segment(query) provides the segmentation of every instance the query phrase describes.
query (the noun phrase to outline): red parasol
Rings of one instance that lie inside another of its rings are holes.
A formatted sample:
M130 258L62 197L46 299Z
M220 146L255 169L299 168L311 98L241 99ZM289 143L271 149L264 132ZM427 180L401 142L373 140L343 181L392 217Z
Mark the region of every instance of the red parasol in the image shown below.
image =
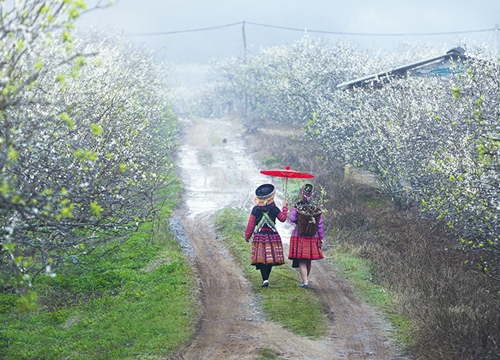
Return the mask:
M265 175L277 177L290 178L314 178L314 175L305 172L301 172L293 170L290 170L290 166L286 166L286 168L284 169L262 170L259 172Z
M309 173L296 171L294 170L290 170L290 166L286 166L286 167L287 168L283 169L261 170L260 173L266 175L275 177L279 177L286 178L285 192L285 196L287 194L287 190L288 178L314 178L314 175L313 175Z

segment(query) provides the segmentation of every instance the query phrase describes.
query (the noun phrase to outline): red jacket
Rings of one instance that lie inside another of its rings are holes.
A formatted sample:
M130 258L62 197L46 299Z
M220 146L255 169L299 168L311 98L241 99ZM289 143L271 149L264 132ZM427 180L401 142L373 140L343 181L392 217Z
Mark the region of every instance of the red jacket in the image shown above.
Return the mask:
M264 215L263 213L267 212L268 216L274 223L277 219L282 222L285 222L287 218L288 208L284 206L282 211L273 203L263 207L258 206L254 206L251 213L249 217L248 223L245 232L245 238L248 242L255 230L255 228L259 223ZM257 229L258 232L277 232L275 227L271 226L274 224L269 224L265 223L260 229Z

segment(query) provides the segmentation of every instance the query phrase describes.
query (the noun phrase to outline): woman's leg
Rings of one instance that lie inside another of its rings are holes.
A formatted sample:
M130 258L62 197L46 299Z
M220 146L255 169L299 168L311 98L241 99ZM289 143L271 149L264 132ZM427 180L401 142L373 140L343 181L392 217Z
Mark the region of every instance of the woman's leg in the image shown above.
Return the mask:
M302 280L302 284L307 285L308 285L308 275L310 268L308 270L308 259L300 259L299 262L299 270ZM310 259L309 262L310 264Z
M311 265L312 261L309 259L305 259L306 261L307 272L307 276L309 276L311 269Z
M273 265L261 265L260 268L262 279L264 281L268 280L271 272L272 268Z

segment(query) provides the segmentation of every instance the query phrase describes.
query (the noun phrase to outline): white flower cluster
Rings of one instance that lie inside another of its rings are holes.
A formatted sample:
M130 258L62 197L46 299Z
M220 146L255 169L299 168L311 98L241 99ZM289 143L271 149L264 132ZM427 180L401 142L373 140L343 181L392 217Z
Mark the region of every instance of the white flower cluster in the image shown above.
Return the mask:
M99 245L133 231L142 223L152 218L157 210L154 203L156 192L165 186L172 166L168 159L175 146L174 139L178 122L170 109L165 69L155 62L151 53L119 40L119 36L102 32L61 36L71 24L55 20L67 17L65 13L51 14L50 5L63 1L33 1L16 2L17 10L3 18L10 23L1 30L9 32L0 39L7 39L12 32L14 39L0 47L1 64L0 77L0 123L2 130L0 137L0 188L0 224L3 234L0 244L6 255L0 273L8 282L16 277L8 263L13 263L24 273L52 275L63 257L81 255ZM50 6L43 12L57 19L50 22L42 17L31 21L17 15L20 9L34 9L39 6ZM44 38L26 36L35 33L34 29L44 30ZM65 1L62 9L71 10L72 1Z
M450 75L441 77L407 77L393 80L381 87L363 87L343 91L336 87L341 83L385 71L423 59L439 56L446 52L424 46L411 46L406 44L402 51L391 53L362 52L347 44L337 43L320 44L307 36L293 45L264 49L260 55L244 59L233 59L213 64L212 80L198 96L197 111L202 116L218 116L232 112L254 115L287 123L306 123L307 135L321 145L325 158L335 158L373 172L383 187L401 207L418 206L423 214L445 222L465 244L477 248L498 249L500 229L498 210L500 206L500 101L498 91L500 80L500 65L487 46L481 47L475 44L468 49L468 61L454 64Z

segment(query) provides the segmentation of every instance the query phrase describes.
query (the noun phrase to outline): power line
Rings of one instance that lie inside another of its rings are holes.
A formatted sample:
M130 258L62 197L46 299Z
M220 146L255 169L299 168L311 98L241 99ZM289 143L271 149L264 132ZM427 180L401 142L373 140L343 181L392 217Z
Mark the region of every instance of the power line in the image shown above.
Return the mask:
M235 23L223 25L211 27L195 29L164 32L141 33L128 33L124 35L127 36L146 36L165 35L176 34L180 33L197 32L206 31L219 29L233 26L238 25L240 25L244 22L238 22L236 23Z
M444 32L418 33L369 33L347 32L330 31L320 30L314 30L303 28L299 28L287 27L265 24L242 21L242 22L233 23L229 24L203 28L194 29L163 32L137 33L126 33L125 36L149 36L166 35L183 33L208 31L240 25L244 25L246 24L263 27L294 31L329 34L349 36L368 36L372 37L381 36L385 37L416 36L431 36L448 35L459 34L474 33L495 31L496 28L473 30L467 30Z
M327 31L319 30L315 30L295 28L277 26L257 23L247 22L249 24L258 26L275 28L295 31L319 33L334 34L338 35L361 36L422 36L441 35L445 35L465 33L472 33L492 31L496 29L493 28L489 29L474 30L464 31L441 32L427 33L366 33L344 32Z

